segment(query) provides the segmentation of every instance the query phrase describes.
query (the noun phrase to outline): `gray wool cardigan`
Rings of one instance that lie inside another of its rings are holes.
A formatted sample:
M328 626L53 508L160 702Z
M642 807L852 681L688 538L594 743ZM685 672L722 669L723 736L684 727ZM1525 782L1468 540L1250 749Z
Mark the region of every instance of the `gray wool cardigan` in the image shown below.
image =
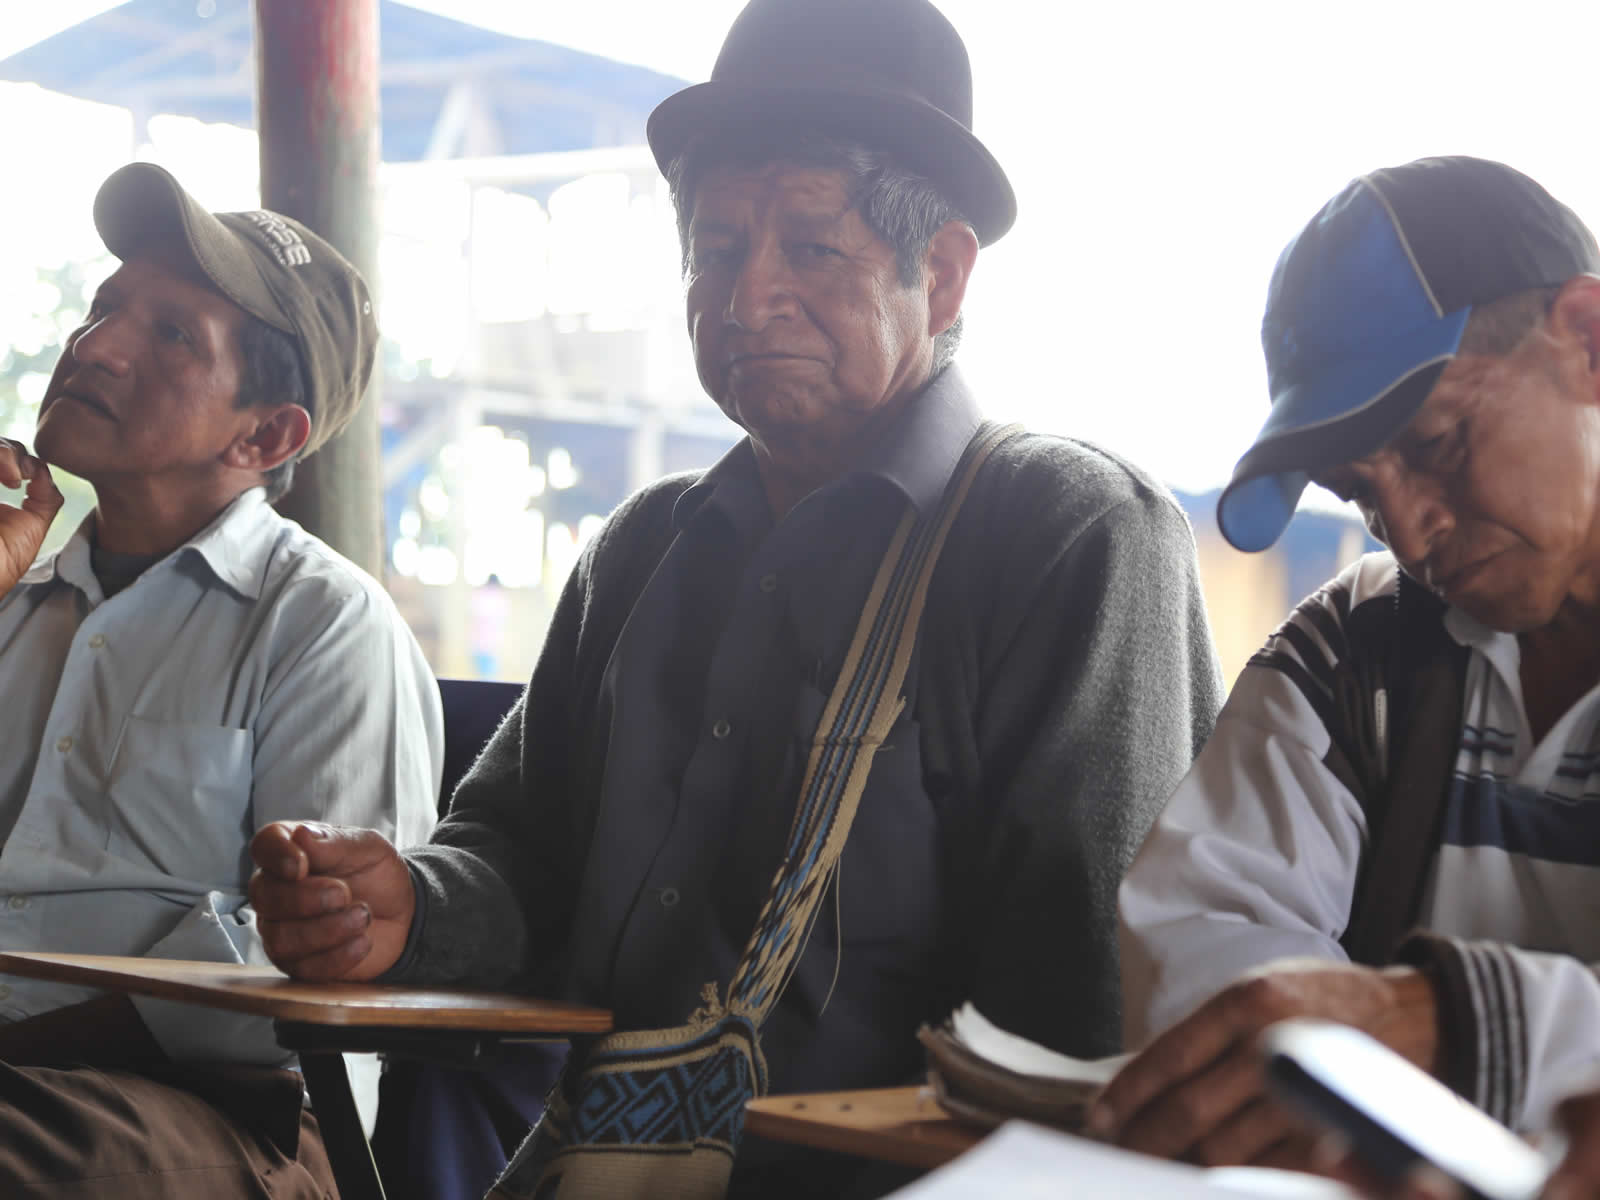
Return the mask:
M927 1014L969 998L1001 1026L1074 1055L1098 1056L1119 1050L1121 1034L1116 921L1117 886L1141 839L1212 728L1223 692L1204 610L1191 529L1169 492L1123 460L1074 439L1028 434L1008 441L982 469L952 532L930 588L911 710L920 728L923 786L938 807L950 868L938 993L929 997ZM525 987L573 1000L609 1006L610 998L579 985L613 947L574 944L575 902L590 855L611 721L601 680L623 622L673 537L673 505L699 474L681 474L657 481L623 503L585 550L565 588L528 690L460 786L430 845L406 852L419 888L419 913L406 954L386 978L395 981Z

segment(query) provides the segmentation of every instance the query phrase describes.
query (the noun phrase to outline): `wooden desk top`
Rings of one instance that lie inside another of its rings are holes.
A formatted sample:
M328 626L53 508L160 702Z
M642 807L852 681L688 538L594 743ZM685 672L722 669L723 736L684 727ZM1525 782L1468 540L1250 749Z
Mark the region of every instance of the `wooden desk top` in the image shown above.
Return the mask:
M975 1145L988 1132L960 1122L945 1113L926 1086L908 1086L895 1088L772 1096L751 1100L747 1106L746 1131L769 1139L858 1155L915 1167L928 1168L938 1167Z
M333 1026L492 1031L509 1034L587 1034L608 1032L612 1026L611 1014L605 1010L510 994L454 989L424 989L358 983L310 983L294 981L273 967L146 958L30 952L0 954L0 973L60 981L315 1025Z

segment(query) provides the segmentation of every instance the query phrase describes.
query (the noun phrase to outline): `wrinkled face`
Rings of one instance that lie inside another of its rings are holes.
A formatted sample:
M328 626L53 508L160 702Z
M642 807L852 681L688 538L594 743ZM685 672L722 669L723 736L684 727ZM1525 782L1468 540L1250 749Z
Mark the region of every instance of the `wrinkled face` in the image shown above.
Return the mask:
M848 456L864 432L877 427L927 381L933 360L926 289L901 284L892 249L872 232L852 205L841 172L776 164L758 168L723 167L709 172L697 188L689 229L688 324L700 379L707 393L771 457L802 469L827 469L830 459Z
M1506 358L1461 355L1447 367L1410 425L1375 454L1318 475L1316 480L1359 506L1374 536L1389 546L1408 573L1491 628L1522 634L1549 623L1569 597L1591 603L1600 597L1600 413L1588 373L1586 348L1569 346L1539 328Z
M93 482L131 475L181 478L215 470L218 458L243 428L244 412L234 407L240 384L239 332L247 318L243 310L209 287L177 251L156 250L125 261L100 287L84 323L70 335L43 399L34 445L41 457Z

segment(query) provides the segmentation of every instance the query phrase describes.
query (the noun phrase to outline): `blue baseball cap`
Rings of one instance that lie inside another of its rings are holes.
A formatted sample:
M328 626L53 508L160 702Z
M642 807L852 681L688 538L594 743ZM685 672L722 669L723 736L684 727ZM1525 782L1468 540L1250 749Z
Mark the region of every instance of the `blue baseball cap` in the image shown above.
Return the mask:
M1271 278L1262 330L1272 411L1218 501L1218 525L1226 539L1241 551L1265 550L1282 534L1313 471L1367 456L1406 427L1457 350L1474 306L1529 289L1558 285L1581 273L1600 273L1600 249L1583 223L1532 179L1498 162L1461 156L1423 159L1358 177L1327 203L1282 252Z

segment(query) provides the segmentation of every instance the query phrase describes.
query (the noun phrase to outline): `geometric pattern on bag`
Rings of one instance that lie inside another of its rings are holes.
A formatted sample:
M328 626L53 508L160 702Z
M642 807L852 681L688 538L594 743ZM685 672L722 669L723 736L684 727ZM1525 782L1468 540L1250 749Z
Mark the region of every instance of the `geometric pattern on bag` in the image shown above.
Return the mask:
M685 1044L648 1055L615 1056L614 1070L604 1054L592 1057L586 1064L587 1087L570 1113L570 1126L575 1141L598 1146L609 1144L673 1144L719 1142L733 1152L741 1130L744 1103L756 1091L749 1057L739 1046L721 1045L704 1054L705 1043L725 1041L730 1029L720 1026ZM729 1018L730 1023L739 1024L743 1018Z

